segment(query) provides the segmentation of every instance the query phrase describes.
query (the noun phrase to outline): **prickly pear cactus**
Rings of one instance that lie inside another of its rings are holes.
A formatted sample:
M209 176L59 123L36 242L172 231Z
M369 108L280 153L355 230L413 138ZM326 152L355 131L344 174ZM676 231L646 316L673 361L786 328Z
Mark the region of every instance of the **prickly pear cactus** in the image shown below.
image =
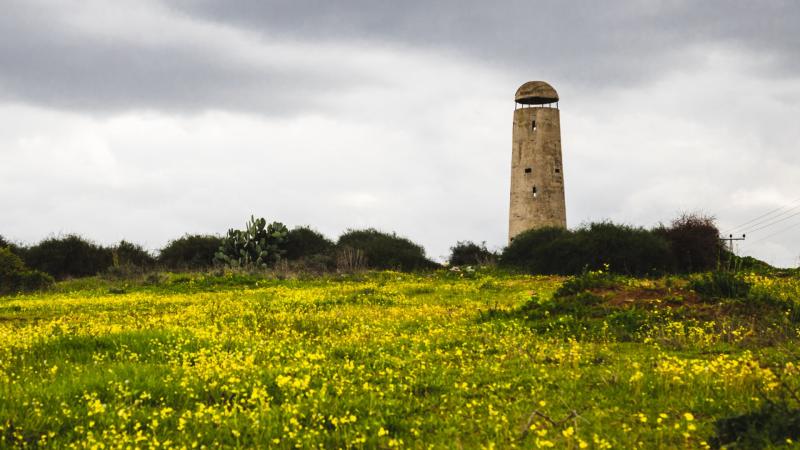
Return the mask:
M285 253L285 246L289 230L280 222L274 222L268 225L264 218L255 219L252 215L250 219L246 224L244 230L230 229L215 257L217 261L230 267L265 267L273 264L280 260Z

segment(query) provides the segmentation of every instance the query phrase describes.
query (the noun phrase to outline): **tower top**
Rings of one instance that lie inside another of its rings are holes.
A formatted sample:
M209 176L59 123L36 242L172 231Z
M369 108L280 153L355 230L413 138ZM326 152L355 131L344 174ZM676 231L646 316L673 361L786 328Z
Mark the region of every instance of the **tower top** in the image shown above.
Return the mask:
M557 92L551 85L543 81L529 81L520 86L516 92L515 97L515 102L522 104L537 104L535 105L557 102L559 99Z

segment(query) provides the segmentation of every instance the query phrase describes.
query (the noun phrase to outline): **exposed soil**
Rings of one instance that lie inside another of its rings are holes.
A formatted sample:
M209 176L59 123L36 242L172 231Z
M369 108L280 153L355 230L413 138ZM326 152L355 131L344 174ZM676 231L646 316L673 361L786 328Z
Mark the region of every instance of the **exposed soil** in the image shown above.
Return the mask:
M680 288L656 288L616 287L614 288L591 290L593 294L601 296L605 299L604 305L615 307L644 306L669 306L673 307L682 306L695 306L703 303L700 297L693 291Z

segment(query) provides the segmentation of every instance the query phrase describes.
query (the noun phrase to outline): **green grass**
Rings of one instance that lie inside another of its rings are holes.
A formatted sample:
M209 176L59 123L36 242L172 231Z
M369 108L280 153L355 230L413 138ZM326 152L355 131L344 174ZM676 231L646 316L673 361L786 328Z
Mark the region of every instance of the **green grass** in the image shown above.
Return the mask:
M98 444L114 447L311 447L360 448L421 447L699 448L738 439L749 447L790 445L792 423L771 412L791 418L799 406L792 396L800 380L797 309L800 280L796 277L751 277L748 298L704 298L691 290L689 279L634 279L593 273L568 281L559 277L535 277L480 271L473 273L403 274L392 272L282 280L240 274L171 274L131 281L94 278L62 282L50 293L0 298L0 447L91 447ZM752 431L752 423L769 423L771 432Z

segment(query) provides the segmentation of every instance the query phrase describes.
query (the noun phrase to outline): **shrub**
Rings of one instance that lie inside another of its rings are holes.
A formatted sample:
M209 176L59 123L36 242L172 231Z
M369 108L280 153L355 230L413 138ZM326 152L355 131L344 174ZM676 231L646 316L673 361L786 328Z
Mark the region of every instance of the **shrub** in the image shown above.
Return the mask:
M327 238L322 234L308 227L296 227L288 232L285 248L286 252L285 257L289 260L295 260L312 257L319 255L330 255L334 252L335 245L331 240Z
M54 283L54 278L46 273L34 270L25 270L16 276L16 292L30 292L50 288Z
M15 254L24 260L24 254L27 249L16 244L8 240L0 235L0 248L8 248L11 252Z
M551 318L561 315L572 315L578 317L586 317L590 315L593 307L600 305L604 300L602 296L587 291L583 291L573 295L554 297L548 301L542 301L536 296L532 297L527 303L522 305L519 310L525 313L528 319L545 318Z
M767 400L759 410L740 415L721 419L715 422L715 435L710 439L710 443L716 448L722 448L730 446L734 448L772 448L773 445L780 446L785 443L800 439L800 408L791 406L787 401L774 402Z
M744 271L762 274L772 274L777 272L776 268L763 261L757 259L753 257L749 256L740 257L723 248L721 251L720 263L725 270L740 271Z
M689 287L702 296L708 299L724 298L743 299L747 297L750 292L751 284L735 273L726 271L715 271L708 274L703 275L690 281Z
M280 260L285 253L285 247L288 231L282 223L276 222L267 225L264 218L255 219L252 215L244 230L229 229L227 234L215 256L215 260L231 267L265 267L269 265L273 265Z
M141 246L137 244L131 243L123 240L113 249L114 261L114 266L132 266L142 268L150 268L154 266L156 261L154 257Z
M432 268L438 265L425 257L424 249L419 245L405 238L400 237L393 233L384 233L371 228L363 230L350 230L339 237L337 244L338 251L342 251L346 248L350 248L354 251L362 251L367 267L373 269L385 269L409 271Z
M496 257L494 253L488 250L484 242L479 245L470 241L458 241L456 245L450 248L451 252L448 262L451 266L458 266L485 265L493 263Z
M6 294L18 292L26 292L45 288L53 285L53 278L44 273L26 268L22 260L5 246L0 249L0 294Z
M588 228L579 229L577 233L581 246L588 254L590 261L588 265L589 269L599 270L603 265L608 264L613 272L635 275L641 275L653 273L661 273L672 270L673 264L669 243L662 237L652 232L639 227L633 227L625 225L619 225L608 222L590 224Z
M512 241L503 251L500 257L500 265L516 268L530 273L551 274L563 274L580 273L583 266L573 269L565 266L564 257L570 255L567 246L572 244L570 237L571 233L567 229L545 227L524 232L516 236Z
M503 252L500 259L501 265L539 274L578 274L588 270L600 270L609 265L612 272L634 275L640 275L665 272L672 269L672 258L669 245L665 238L645 229L615 224L607 222L589 224L573 231L557 228L546 228L530 230L518 235Z
M578 294L593 289L604 289L611 288L619 284L619 277L612 274L606 270L599 270L595 271L587 271L579 275L571 277L562 284L554 293L554 297L564 297Z
M178 239L170 241L160 252L158 258L158 262L171 269L176 270L189 270L206 269L213 266L214 262L214 256L224 240L220 237L211 235L186 235Z
M46 239L35 245L25 250L22 254L25 263L28 267L45 272L58 279L62 279L70 277L81 277L94 275L105 270L113 264L113 258L111 249L90 242L77 235L69 235L62 237L55 237Z
M4 284L9 283L13 276L25 270L25 267L23 262L18 256L14 254L7 248L0 248L0 280Z
M719 231L715 224L713 217L696 214L684 214L671 222L670 228L660 227L656 229L656 233L663 235L668 241L672 250L677 270L684 273L700 272L714 269L719 259L722 246L719 237Z
M317 274L323 274L331 271L335 269L337 264L335 252L330 254L317 254L304 257L293 261L283 260L282 263L286 263L287 272L292 273Z

